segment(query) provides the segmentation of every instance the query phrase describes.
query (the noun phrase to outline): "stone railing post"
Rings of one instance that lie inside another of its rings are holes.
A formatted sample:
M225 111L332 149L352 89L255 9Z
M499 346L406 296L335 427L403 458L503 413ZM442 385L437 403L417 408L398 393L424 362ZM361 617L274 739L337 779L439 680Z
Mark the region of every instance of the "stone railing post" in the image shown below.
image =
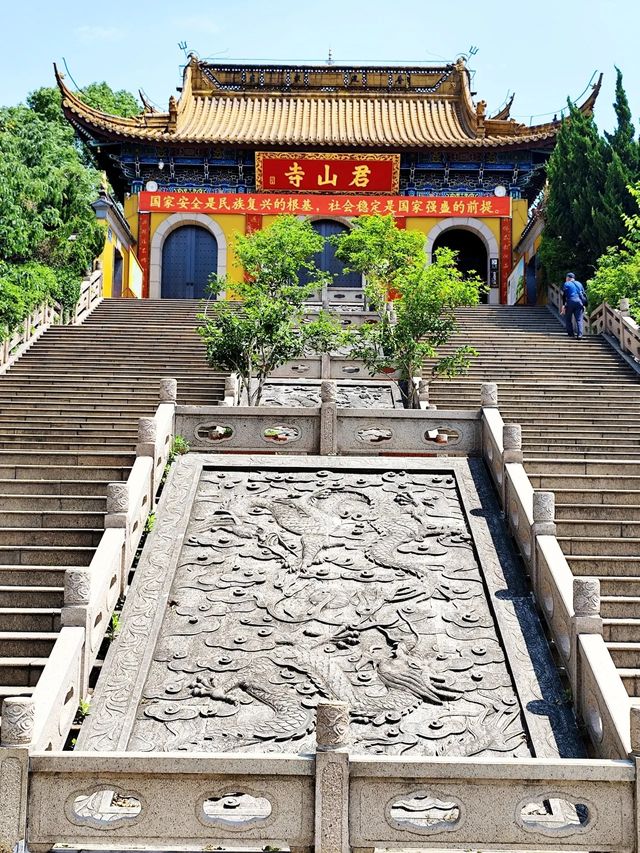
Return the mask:
M534 490L532 507L533 521L531 527L531 577L534 590L538 592L537 557L536 536L541 535L556 536L555 511L555 493L548 491Z
M141 417L138 422L138 442L136 446L136 456L149 456L155 459L155 450L157 435L157 421L152 417Z
M331 379L331 357L330 353L325 352L321 354L320 360L321 364L321 379Z
M35 703L32 697L6 697L3 703L2 710L2 720L0 732L0 747L16 747L27 746L33 741L35 718Z
M640 706L634 705L630 705L630 734L631 754L635 761L636 769L636 785L640 782L639 774L640 770ZM636 809L638 813L636 816L636 826L640 818L640 802L636 802Z
M628 298L621 298L619 304L619 312L622 317L626 317L630 316L630 302Z
M159 401L162 402L176 403L177 399L177 379L166 377L160 379L159 394Z
M16 850L23 849L26 835L29 761L29 752L26 745L16 748L0 748L0 853L12 853ZM8 698L4 700L2 727L4 732L7 706L18 700ZM30 698L26 702L33 702Z
M429 402L429 392L430 388L429 381L424 379L419 379L418 384L418 396L420 407L422 410L434 409L437 407Z
M337 382L334 380L322 380L321 386L320 431L320 455L338 455L338 444L337 403Z
M225 377L223 406L233 406L237 405L238 399L238 375L232 372L229 376Z
M483 383L481 387L481 408L498 408L498 387L496 383Z
M582 693L582 676L579 657L578 637L582 634L595 634L602 635L603 629L600 611L600 582L598 578L588 577L574 577L573 582L573 605L574 615L572 619L571 654L570 660L569 673L574 699L574 711L579 712L579 706Z
M503 424L503 444L502 461L501 465L502 469L502 503L504 511L508 518L509 509L508 504L509 499L508 490L508 481L506 467L509 464L521 464L523 459L521 444L521 426L518 424Z
M346 704L339 702L320 702L317 707L316 728L317 751L316 756L315 801L315 853L350 853L348 816L349 794L349 712Z

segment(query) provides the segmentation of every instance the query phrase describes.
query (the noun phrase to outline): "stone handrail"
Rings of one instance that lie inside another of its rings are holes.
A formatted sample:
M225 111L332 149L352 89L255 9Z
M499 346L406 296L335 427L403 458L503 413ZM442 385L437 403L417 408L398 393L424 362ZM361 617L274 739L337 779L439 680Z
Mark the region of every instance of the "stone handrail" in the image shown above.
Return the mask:
M64 323L76 325L82 323L102 300L102 291L103 283L102 270L97 270L82 282L79 300L73 311L64 310L58 303L52 304L45 302L33 309L16 330L0 344L0 375L6 372L29 347L53 324Z
M319 407L252 407L178 406L176 417L176 432L187 440L192 450L214 452L259 452L287 454L366 455L370 454L479 455L481 446L480 410L414 410L337 408L336 403L326 399Z
M160 395L161 401L153 418L141 418L137 456L127 481L108 484L105 529L89 566L68 568L65 573L64 604L61 617L63 628L46 663L32 697L8 697L4 700L1 736L3 745L19 745L57 750L63 746L80 701L87 693L89 676L110 623L112 614L118 599L126 587L129 569L139 543L171 449L177 388L175 379L161 380ZM19 726L6 724L13 714L24 722Z
M5 760L14 762L17 817L28 778L28 848L39 853L58 843L78 850L98 845L121 850L153 846L231 846L313 848L319 853L380 848L435 847L439 850L494 849L552 851L637 851L635 820L637 809L636 767L632 761L510 759L361 757L352 755L339 742L319 745L315 757L165 753L33 753L28 766L19 751L7 752ZM5 842L20 838L20 821L5 830Z
M38 306L25 318L14 332L0 344L0 374L5 373L18 358L53 324L60 321L61 313L57 307L46 302Z
M627 354L636 362L640 362L640 327L630 315L629 308L629 300L622 298L618 308L614 308L605 301L596 307L588 316L589 331L593 334L603 334L612 338L623 353ZM562 306L562 300L561 289L554 285L549 285L548 292L548 303L559 311Z
M73 309L63 313L65 322L71 325L78 325L82 323L102 300L103 296L103 276L102 269L99 268L94 271L82 282L78 301Z
M497 407L497 388L493 383L483 386L483 420L482 429L483 455L495 484L508 526L518 546L536 598L568 674L572 690L575 710L587 727L597 755L606 758L626 757L631 752L630 719L630 701L602 637L599 581L594 578L574 578L555 536L555 509L553 493L533 489L522 463L521 432L519 425L504 423Z

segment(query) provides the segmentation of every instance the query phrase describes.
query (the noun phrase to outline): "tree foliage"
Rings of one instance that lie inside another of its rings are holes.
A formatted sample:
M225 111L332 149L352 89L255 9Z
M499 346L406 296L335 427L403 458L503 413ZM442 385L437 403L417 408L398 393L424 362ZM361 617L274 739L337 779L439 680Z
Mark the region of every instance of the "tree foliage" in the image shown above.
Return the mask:
M208 362L213 368L237 373L249 405L259 405L264 383L269 373L279 366L301 355L307 346L326 351L339 343L343 334L338 326L323 314L316 322L303 323L305 301L328 277L315 266L314 255L322 249L323 238L313 230L310 222L298 220L295 216L280 216L269 228L236 237L236 255L244 271L242 282L230 284L225 277L212 276L211 291L214 298L223 290L233 290L242 302L212 302L200 317L198 330L205 343ZM300 274L306 272L306 284L300 284Z
M444 357L439 349L449 341L456 329L455 309L461 306L477 304L482 283L476 276L465 277L456 265L456 253L446 248L437 251L433 263L426 265L423 235L399 230L391 216L360 217L354 230L338 237L336 255L351 268L361 270L366 276L365 290L368 301L380 317L378 323L361 326L352 333L351 340L354 356L362 359L372 374L397 369L400 374L400 387L405 405L411 408L420 406L413 377L420 375L425 361L432 360L434 373L451 376L464 371L476 350L464 345ZM391 292L395 298L392 303L388 301Z
M609 246L615 245L624 233L624 215L632 215L633 201L625 188L640 178L640 149L632 120L621 72L617 70L615 110L617 118L617 127L613 133L600 135L593 117L585 115L569 101L569 116L559 130L555 148L547 164L548 192L545 208L545 229L540 250L540 258L548 280L557 281L562 279L568 270L575 271L579 279L585 280L592 275L598 259Z
M629 194L635 205L635 212L630 215L624 215L625 234L617 246L609 247L598 260L595 275L587 283L589 298L591 307L595 307L605 301L616 307L621 298L629 298L631 311L635 319L640 322L640 182L635 186L629 188Z
M54 299L71 308L78 298L81 279L103 247L104 232L90 205L97 197L102 178L75 137L61 110L59 90L44 86L29 95L26 105L0 108L0 197L1 333L6 336L39 301L47 298ZM96 106L102 100L110 109L109 88L104 84L93 84L86 89ZM132 96L119 92L112 93L115 104L130 109Z

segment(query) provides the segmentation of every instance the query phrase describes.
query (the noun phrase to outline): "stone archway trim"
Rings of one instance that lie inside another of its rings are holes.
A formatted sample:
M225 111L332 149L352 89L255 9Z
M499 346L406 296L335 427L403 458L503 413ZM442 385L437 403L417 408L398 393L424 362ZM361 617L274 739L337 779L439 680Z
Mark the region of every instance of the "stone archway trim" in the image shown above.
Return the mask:
M478 235L482 240L486 247L489 259L500 257L499 243L492 232L485 223L477 219L468 217L454 217L442 221L435 226L427 235L426 249L427 258L431 259L434 244L438 236L445 231L455 228L472 231Z
M218 249L217 275L222 276L227 273L227 241L224 233L220 225L208 215L200 213L175 213L165 219L154 231L150 248L149 291L149 298L161 298L162 256L162 251L164 243L169 234L178 228L187 225L197 225L203 227L216 238ZM224 299L224 292L219 296Z

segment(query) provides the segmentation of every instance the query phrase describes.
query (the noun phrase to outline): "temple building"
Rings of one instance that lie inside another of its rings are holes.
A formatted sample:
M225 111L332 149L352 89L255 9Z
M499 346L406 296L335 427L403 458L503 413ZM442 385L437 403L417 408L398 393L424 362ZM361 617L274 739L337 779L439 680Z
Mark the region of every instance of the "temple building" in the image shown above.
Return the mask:
M400 227L423 232L428 259L442 245L458 250L461 268L478 272L487 282L489 303L535 302L535 287L508 287L514 266L514 250L527 226L529 209L544 185L544 165L554 145L561 120L528 127L509 117L511 103L492 116L471 89L471 76L463 60L440 66L386 66L214 64L189 56L178 98L170 97L166 113L146 103L141 115L131 118L107 115L84 104L58 74L64 112L78 133L93 149L121 203L133 246L132 259L121 262L130 247L107 244L107 268L115 271L106 282L106 294L161 298L203 297L210 272L226 273L231 284L244 274L234 261L233 234L261 229L282 212L308 217L323 236L341 232L359 215L392 213ZM346 273L328 244L317 263L334 274L333 297L361 297L361 277ZM95 210L121 232L123 223L104 197ZM591 112L600 87L600 80L580 108Z

